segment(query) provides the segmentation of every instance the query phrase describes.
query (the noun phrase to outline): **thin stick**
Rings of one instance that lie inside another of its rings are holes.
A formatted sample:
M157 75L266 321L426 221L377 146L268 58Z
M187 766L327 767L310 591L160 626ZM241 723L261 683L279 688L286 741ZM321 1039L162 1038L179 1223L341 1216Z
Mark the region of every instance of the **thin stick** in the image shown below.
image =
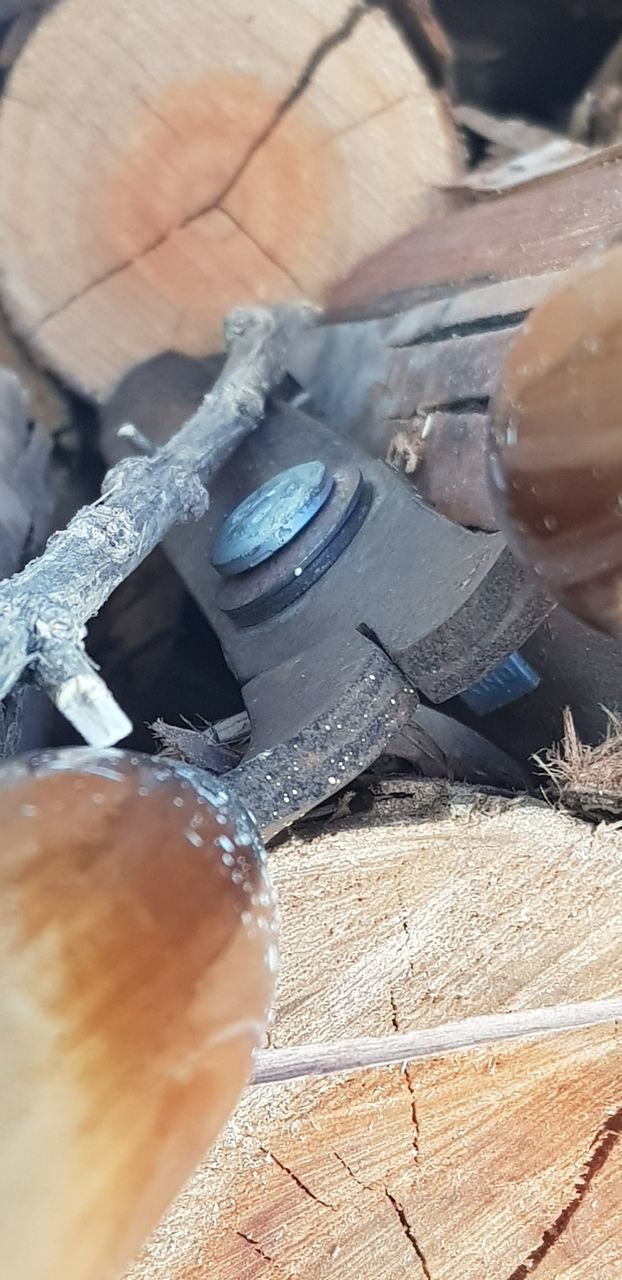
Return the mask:
M358 1069L409 1061L418 1061L485 1047L494 1043L560 1033L622 1019L622 998L607 999L474 1017L432 1028L374 1038L361 1038L329 1044L310 1044L256 1052L251 1084L281 1082L303 1077L342 1073Z
M225 326L229 357L222 374L193 417L165 445L144 456L123 460L106 473L99 501L80 510L67 527L51 537L42 555L0 587L0 698L6 696L25 673L48 692L59 708L91 745L111 745L130 733L131 726L89 661L84 650L85 626L118 587L176 523L199 519L208 508L207 483L245 437L262 422L267 394L283 377L288 327L308 316L311 309L295 306L272 311L261 308L233 311Z

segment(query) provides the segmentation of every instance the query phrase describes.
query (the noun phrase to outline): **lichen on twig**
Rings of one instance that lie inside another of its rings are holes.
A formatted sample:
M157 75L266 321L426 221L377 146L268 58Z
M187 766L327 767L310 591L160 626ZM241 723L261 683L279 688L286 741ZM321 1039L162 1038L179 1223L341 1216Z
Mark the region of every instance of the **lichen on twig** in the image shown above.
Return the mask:
M131 726L86 655L84 644L86 625L114 591L177 523L200 518L208 508L208 482L246 436L262 422L267 396L283 377L288 336L291 327L309 320L310 309L302 304L273 309L237 309L226 321L225 332L229 355L222 373L193 416L166 444L148 453L119 462L105 475L100 499L80 510L66 528L52 536L43 553L20 573L0 584L0 698L6 697L21 679L28 678L44 689L87 741L95 745L111 745L129 734Z

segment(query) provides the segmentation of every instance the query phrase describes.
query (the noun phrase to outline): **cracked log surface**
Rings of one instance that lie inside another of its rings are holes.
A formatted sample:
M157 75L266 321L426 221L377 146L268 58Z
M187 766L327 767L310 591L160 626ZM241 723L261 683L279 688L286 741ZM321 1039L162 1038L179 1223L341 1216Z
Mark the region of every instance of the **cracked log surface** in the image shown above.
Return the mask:
M422 219L458 170L458 147L443 102L430 87L405 39L384 10L361 0L271 0L258 6L249 0L133 0L65 0L43 20L16 63L0 109L0 216L4 297L14 323L43 360L80 391L101 398L134 363L170 348L200 355L220 347L221 318L237 301L276 301L303 294L316 298L341 274Z
M622 1062L618 1027L612 1024L529 1042L476 1050L447 1058L250 1088L229 1126L143 1251L127 1280L408 1280L530 1280L618 1280L622 1270ZM467 787L386 783L369 813L323 827L311 824L273 849L269 857L283 913L282 968L271 1047L405 1031L471 1015L616 994L620 990L622 833L591 828L534 801L483 796Z

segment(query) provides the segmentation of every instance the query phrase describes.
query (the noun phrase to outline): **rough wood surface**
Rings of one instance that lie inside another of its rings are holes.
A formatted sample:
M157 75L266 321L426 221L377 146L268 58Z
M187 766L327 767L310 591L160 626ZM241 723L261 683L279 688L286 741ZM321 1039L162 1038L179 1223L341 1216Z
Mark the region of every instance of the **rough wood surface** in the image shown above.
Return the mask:
M38 27L15 66L0 111L0 221L4 296L15 324L48 363L83 392L101 397L133 363L171 347L197 355L219 348L222 317L235 301L276 300L303 293L317 298L340 274L423 218L441 188L457 174L458 152L453 125L398 28L376 7L347 0L297 0L293 9L274 0L258 8L247 0L222 5L213 0L137 1L128 20L126 0L64 0Z
M48 439L39 429L30 427L28 399L19 380L11 370L0 367L0 579L6 578L22 568L30 558L38 553L49 531L53 501L53 491L50 468L51 445ZM31 746L35 746L42 740L38 731L45 721L32 690L23 690L0 702L0 758L13 754L23 742L24 717L29 722ZM0 332L0 353L2 349L2 337Z
M0 366L9 368L17 375L27 395L29 416L40 426L49 431L54 431L67 425L71 418L71 408L61 388L32 358L24 343L18 340L12 331L4 314L0 310Z
M412 478L424 501L456 523L492 532L499 527L489 491L486 460L488 415L484 413L431 412L427 416L423 425L419 419L394 420L394 432L387 456L388 461L397 470Z
M396 1068L386 1066L334 1077L250 1089L224 1135L156 1232L130 1274L132 1280L257 1280L272 1278L394 1280L413 1275L435 1280L526 1280L537 1267L545 1280L618 1280L621 1266L622 1068L616 1024L552 1038ZM272 1046L385 1034L474 1014L610 995L619 992L621 834L588 827L531 800L506 800L447 785L394 783L372 812L324 832L311 826L272 851L270 861L283 912L282 969Z
M10 19L27 13L36 12L52 6L57 0L0 0L0 21L4 22Z
M427 503L458 523L486 530L497 528L488 491L485 455L489 400L497 388L504 357L523 319L560 281L560 272L547 272L540 276L520 278L471 288L412 308L392 317L319 325L291 345L289 369L339 431L350 433L372 453L404 473Z
M474 280L497 280L561 270L573 264L583 253L600 248L618 238L622 225L622 160L593 168L564 174L528 189L436 219L395 241L390 247L370 257L329 292L329 305L335 309L348 308L364 313L376 308L378 295L399 295L386 303L388 308L413 304L403 301L411 290L444 283L448 292L452 286Z

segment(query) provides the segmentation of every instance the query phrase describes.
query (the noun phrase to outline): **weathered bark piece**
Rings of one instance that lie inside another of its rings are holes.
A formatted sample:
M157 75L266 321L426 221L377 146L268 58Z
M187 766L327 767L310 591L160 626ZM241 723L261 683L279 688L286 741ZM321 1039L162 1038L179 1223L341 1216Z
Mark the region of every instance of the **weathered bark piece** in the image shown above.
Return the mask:
M46 10L54 0L41 0L41 4L36 1L32 3L23 3L17 9L0 44L0 71L6 74L12 66ZM2 16L2 6L0 1L0 19Z
M491 153L497 156L520 155L559 139L560 135L549 128L515 117L503 117L486 111L467 103L452 105L452 114L458 123L486 142L488 157Z
M11 18L15 18L50 7L59 0L0 0L0 21L3 22Z
M292 373L339 431L350 433L373 454L406 474L425 501L457 523L489 531L498 527L489 495L485 460L489 399L498 386L503 360L522 320L560 282L560 273L552 273L483 285L416 306L393 317L319 325L292 344L288 363Z
M536 1041L480 1050L435 1061L250 1088L228 1129L148 1244L129 1275L136 1280L257 1280L278 1277L396 1280L403 1278L527 1280L536 1265L549 1280L617 1280L622 1266L622 1067L615 1024ZM269 1038L272 1047L385 1035L496 1010L519 1009L619 993L621 918L616 905L622 882L621 833L593 829L534 801L487 797L464 787L393 782L369 813L323 832L311 824L270 853L270 866L282 907L282 964L276 1019Z
M71 418L71 410L67 399L58 383L35 362L24 343L18 339L12 331L4 314L0 310L0 366L5 366L14 372L18 377L27 394L29 415L37 425L49 431L54 431L67 425Z
M604 247L619 236L622 225L622 160L596 167L563 174L519 192L437 218L397 240L387 249L371 256L329 292L328 303L334 310L347 309L359 314L377 313L379 296L388 296L383 314L414 305L418 298L409 301L409 293L443 286L447 294L462 282L500 280L562 270L572 265L582 254Z
M20 382L11 370L0 368L0 579L8 577L20 569L39 551L49 529L53 497L50 474L50 442L43 433L29 425L29 403ZM12 754L18 746L22 729L23 695L23 691L0 702L0 758Z
M278 300L303 293L317 298L342 273L425 217L440 188L457 175L459 151L452 121L397 27L376 7L347 0L298 0L295 6L189 0L135 3L129 20L126 0L65 0L38 27L15 66L0 111L0 217L4 296L14 324L50 366L81 391L102 397L134 363L172 347L195 355L219 349L223 314L237 301Z
M618 39L588 83L584 87L570 118L568 132L571 137L594 144L607 145L619 139L622 102L622 40Z

